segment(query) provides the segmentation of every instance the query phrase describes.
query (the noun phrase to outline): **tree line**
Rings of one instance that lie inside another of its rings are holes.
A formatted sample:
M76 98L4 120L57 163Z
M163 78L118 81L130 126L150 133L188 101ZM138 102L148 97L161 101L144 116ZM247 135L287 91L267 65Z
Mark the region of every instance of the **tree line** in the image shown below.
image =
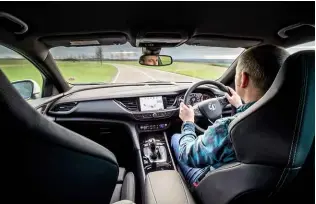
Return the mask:
M95 48L95 52L93 56L90 55L90 56L82 54L78 55L73 55L67 56L60 58L55 58L56 60L67 61L99 61L101 65L105 60L109 61L113 60L113 61L117 60L128 61L134 60L136 59L137 55L136 53L124 53L124 51L123 51L120 53L111 53L111 56L106 58L105 59L103 47L99 46ZM131 59L131 57L134 57L135 59Z
M62 58L58 58L58 60L65 61L86 61L99 61L102 65L104 58L103 51L102 47L96 47L95 51L95 55L93 56L88 56L84 54L76 55L74 55L66 56Z

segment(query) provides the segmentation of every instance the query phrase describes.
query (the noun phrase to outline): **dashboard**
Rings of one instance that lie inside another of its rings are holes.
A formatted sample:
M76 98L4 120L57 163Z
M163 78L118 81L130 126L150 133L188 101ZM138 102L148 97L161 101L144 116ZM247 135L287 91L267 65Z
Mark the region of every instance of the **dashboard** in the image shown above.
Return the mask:
M149 130L163 129L167 128L170 123L173 119L178 119L180 102L184 99L185 93L191 84L184 85L138 86L131 87L127 86L118 87L94 88L86 90L76 90L75 92L64 95L52 103L46 110L46 115L54 118L55 121L76 118L95 118L108 119L120 121L132 121L138 126L139 124L139 130ZM193 105L204 100L223 95L223 93L215 87L200 87L190 94L189 100L191 105Z

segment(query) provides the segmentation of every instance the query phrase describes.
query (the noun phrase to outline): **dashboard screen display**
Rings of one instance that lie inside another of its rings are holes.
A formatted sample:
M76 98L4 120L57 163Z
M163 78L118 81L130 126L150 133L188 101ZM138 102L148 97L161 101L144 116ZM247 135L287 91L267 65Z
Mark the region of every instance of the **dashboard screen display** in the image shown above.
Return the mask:
M140 97L140 105L141 111L146 111L163 110L164 108L164 106L162 96L154 96L152 97Z

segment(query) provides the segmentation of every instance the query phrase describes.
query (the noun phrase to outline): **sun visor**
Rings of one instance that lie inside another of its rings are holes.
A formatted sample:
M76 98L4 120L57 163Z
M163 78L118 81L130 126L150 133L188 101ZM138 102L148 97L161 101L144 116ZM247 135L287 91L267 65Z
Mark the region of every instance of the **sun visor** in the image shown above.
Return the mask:
M260 40L252 39L241 38L227 37L220 36L206 35L196 35L189 39L186 43L186 44L191 45L202 46L221 47L237 48L240 47L246 48L254 46L259 44L263 41Z
M70 35L42 37L39 40L44 43L49 47L56 47L60 46L69 47L76 47L91 46L112 45L117 45L124 44L127 42L127 38L125 34L121 33L108 33L104 34L100 34L78 35Z

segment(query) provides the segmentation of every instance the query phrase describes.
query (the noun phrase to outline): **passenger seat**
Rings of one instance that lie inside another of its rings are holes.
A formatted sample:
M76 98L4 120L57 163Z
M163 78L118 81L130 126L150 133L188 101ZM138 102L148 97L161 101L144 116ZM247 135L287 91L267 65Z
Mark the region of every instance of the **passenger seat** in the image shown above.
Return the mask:
M67 129L48 119L38 112L25 101L11 84L0 69L0 119L2 144L7 147L5 155L2 160L2 175L1 180L5 190L2 191L3 199L10 199L11 202L19 202L22 197L24 202L41 203L95 203L106 204L118 200L125 199L119 203L132 203L135 199L135 179L133 173L126 173L125 168L119 168L115 155L107 149L100 145L68 129Z

